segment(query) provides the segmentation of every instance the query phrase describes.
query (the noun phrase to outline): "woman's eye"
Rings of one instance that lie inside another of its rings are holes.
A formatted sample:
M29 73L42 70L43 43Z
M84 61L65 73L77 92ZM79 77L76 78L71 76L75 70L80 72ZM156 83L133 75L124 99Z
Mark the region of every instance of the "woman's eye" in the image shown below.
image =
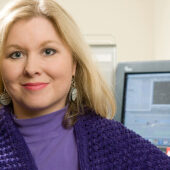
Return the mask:
M48 48L50 49L45 49L44 51L44 55L50 56L51 55L55 54L56 52L56 50L52 49Z
M12 53L8 56L13 59L21 58L23 56L22 52L18 51Z

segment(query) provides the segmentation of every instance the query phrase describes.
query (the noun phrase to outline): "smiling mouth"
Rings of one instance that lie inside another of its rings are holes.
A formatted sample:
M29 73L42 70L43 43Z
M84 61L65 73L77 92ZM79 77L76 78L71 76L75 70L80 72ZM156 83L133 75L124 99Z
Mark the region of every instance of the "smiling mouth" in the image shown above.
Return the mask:
M39 90L44 88L49 84L47 83L25 83L27 84L23 84L23 87L28 90Z

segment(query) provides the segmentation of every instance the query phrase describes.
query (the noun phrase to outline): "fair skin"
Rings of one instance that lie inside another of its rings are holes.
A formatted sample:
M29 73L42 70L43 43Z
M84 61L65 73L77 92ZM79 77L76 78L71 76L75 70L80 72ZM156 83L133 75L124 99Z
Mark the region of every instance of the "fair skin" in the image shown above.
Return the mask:
M52 23L47 19L43 17L35 17L28 20L20 20L15 23L11 28L9 32L5 46L5 53L3 59L2 58L1 73L3 82L8 93L11 96L15 114L17 118L23 119L27 118L31 118L47 114L55 111L60 109L64 107L66 103L66 99L70 88L72 77L75 73L76 69L76 65L73 61L71 52L61 39L55 29Z

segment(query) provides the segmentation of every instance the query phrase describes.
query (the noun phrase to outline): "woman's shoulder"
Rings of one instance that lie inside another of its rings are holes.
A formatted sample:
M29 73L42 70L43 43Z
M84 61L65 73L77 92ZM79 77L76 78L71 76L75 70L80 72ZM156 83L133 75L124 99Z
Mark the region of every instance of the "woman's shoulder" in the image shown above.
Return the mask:
M112 136L116 135L118 137L119 135L123 137L124 135L131 136L131 135L138 136L135 132L132 131L127 128L121 123L113 119L114 120L110 120L106 118L101 117L101 116L96 114L94 111L89 111L88 109L88 112L84 115L79 118L76 124L76 126L80 126L78 127L84 129L82 130L91 131L89 132L93 131L93 133L105 133Z
M149 167L153 168L157 166L158 169L165 169L170 168L170 159L155 146L148 141L143 138L139 135L125 127L123 124L114 120L109 120L98 115L92 112L81 117L74 127L79 130L76 132L83 138L82 140L86 141L88 146L87 148L91 147L90 150L93 150L93 155L95 151L96 154L102 150L102 154L111 160L115 163L124 166L129 166L134 168Z
M0 106L0 123L1 123L5 116L5 107L1 105Z
M0 126L2 127L3 124L3 127L8 126L12 126L13 122L12 121L11 115L12 107L11 105L6 105L8 106L1 106L0 109ZM0 129L1 131L2 129L3 128Z

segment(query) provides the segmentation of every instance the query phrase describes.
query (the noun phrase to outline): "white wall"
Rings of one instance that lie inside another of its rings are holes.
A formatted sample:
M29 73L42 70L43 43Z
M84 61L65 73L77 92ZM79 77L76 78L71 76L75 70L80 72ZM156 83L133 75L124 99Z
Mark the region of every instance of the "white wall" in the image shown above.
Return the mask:
M151 60L153 56L153 0L99 0L57 0L65 9L67 9L79 25L84 35L85 34L112 34L115 38L117 46L117 51L118 61L145 60Z
M2 7L10 0L0 0L0 8L4 8Z
M160 60L170 59L170 0L155 0L154 15L155 15L154 22L154 57L157 61L158 60L162 59Z

